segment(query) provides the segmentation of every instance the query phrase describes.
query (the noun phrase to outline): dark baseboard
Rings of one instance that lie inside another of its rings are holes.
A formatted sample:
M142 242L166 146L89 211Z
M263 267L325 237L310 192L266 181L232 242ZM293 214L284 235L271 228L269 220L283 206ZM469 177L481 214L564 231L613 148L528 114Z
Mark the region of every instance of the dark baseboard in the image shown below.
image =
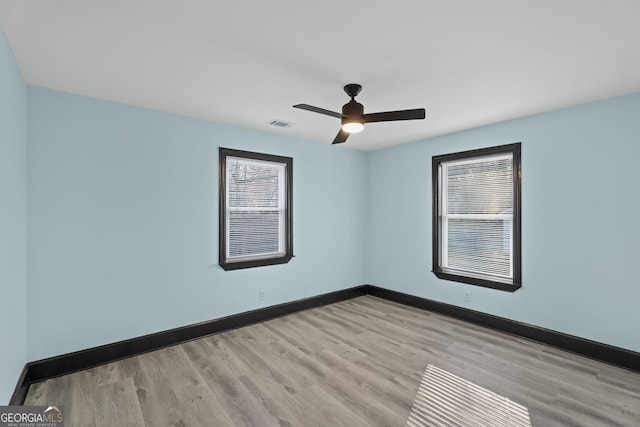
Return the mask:
M184 342L205 336L261 322L303 310L317 307L349 299L366 294L367 285L356 287L250 311L196 324L186 326L71 353L37 361L26 363L9 405L23 405L30 384L101 365Z
M528 324L460 307L374 286L368 284L367 293L380 298L425 310L442 314L479 325L555 347L600 361L638 372L640 372L640 353L574 336Z
M169 330L50 358L27 363L24 368L11 398L10 405L23 405L30 385L37 382L101 365L213 334L257 323L296 312L338 302L367 294L390 301L446 315L465 321L532 340L624 368L640 372L640 353L604 344L484 313L370 285L364 285L242 313Z

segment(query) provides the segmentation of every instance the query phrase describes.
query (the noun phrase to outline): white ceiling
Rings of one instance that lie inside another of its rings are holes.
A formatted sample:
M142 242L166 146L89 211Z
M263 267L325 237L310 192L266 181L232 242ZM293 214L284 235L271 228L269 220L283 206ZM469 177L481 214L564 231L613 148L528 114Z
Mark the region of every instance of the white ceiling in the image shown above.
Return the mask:
M347 83L361 83L364 88L358 99L369 112L426 107L427 120L368 124L363 133L351 136L346 145L366 151L608 97L640 91L640 0L366 0L326 0L313 2L297 0L0 0L0 22L28 84L250 128L303 138L329 144L339 129L338 119L291 108L293 104L306 103L336 111L349 99L341 88ZM296 123L292 128L282 129L266 125L272 118Z

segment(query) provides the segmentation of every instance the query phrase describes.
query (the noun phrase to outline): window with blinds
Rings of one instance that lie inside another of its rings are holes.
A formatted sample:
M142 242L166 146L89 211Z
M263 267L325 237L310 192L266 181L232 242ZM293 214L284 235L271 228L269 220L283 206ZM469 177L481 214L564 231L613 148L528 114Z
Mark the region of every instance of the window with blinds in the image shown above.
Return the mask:
M520 143L433 157L434 228L433 235L434 273L440 278L505 290L513 291L521 286L520 257Z
M220 192L220 264L225 270L262 266L288 262L292 258L291 217L292 158L220 148L220 169L221 173Z

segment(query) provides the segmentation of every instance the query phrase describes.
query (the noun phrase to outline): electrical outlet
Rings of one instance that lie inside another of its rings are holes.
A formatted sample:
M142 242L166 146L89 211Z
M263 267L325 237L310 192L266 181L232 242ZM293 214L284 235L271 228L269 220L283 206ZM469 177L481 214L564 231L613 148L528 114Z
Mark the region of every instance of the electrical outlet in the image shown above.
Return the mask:
M264 301L266 297L266 290L262 289L261 291L260 289L260 295L259 293L260 301Z
M464 296L464 300L465 302L469 302L470 300L470 292L465 292Z

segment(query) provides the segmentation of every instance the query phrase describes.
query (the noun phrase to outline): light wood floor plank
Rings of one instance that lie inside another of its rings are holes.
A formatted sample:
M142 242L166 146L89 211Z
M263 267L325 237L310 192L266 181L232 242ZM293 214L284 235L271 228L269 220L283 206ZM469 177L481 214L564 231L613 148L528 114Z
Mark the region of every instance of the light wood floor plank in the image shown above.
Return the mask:
M140 405L137 397L136 388L132 378L130 377L126 379L108 383L98 387L97 391L94 398L101 403L96 406L95 424L104 427L141 427L145 426Z

